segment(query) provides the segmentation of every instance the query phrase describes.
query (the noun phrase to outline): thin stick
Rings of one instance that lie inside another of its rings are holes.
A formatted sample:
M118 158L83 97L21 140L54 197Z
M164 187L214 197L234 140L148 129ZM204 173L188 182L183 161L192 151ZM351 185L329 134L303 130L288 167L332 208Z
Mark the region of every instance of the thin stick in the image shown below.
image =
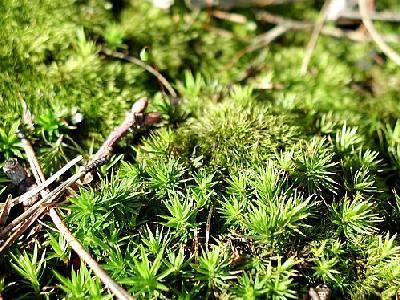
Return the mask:
M267 32L258 36L254 38L252 43L247 47L238 52L230 62L224 66L225 70L229 69L242 57L247 54L267 46L273 41L277 38L285 33L289 30L289 27L285 25L281 24L279 24Z
M13 203L11 194L9 194L6 201L0 208L0 226L4 225L6 223L7 219L12 207L13 207Z
M112 150L113 146L134 124L141 125L150 125L156 122L159 118L159 114L155 113L143 115L148 103L146 98L142 98L134 104L131 111L127 115L123 123L112 132L97 152L93 159L84 167L80 169L77 173L54 190L48 194L44 194L44 197L16 219L0 233L2 237L11 230L15 230L14 232L0 248L0 253L20 236L46 209L42 204L51 202L61 195L67 187L73 183L83 175L96 166L106 160ZM53 208L50 208L50 215L54 223L60 232L65 235L66 239L82 259L91 267L94 272L117 297L119 299L134 299L105 273L97 263L85 250L80 243L76 240ZM24 149L26 150L29 162L36 175L37 184L40 185L45 181L43 173L39 165L34 152L29 142L25 139L23 142ZM142 117L140 121L137 117L138 115Z
M21 95L18 92L19 98L20 98L23 111L23 114L22 119L24 124L28 127L30 131L32 131L34 130L33 117L32 113L29 110L26 103Z
M199 261L198 260L198 249L199 243L198 234L198 230L197 226L194 230L193 237L193 242L192 247L193 245L193 254L195 262Z
M161 84L168 90L169 94L173 97L177 97L177 93L175 91L172 86L163 75L154 68L153 67L134 57L126 55L120 52L116 52L109 49L103 49L102 51L105 55L116 58L122 60L124 60L137 65L144 69L156 77Z
M311 22L294 20L282 17L283 16L274 15L270 13L264 11L256 14L256 18L257 20L267 22L273 24L280 24L285 25L291 28L292 29L309 29L313 27L315 25Z
M331 0L325 0L324 4L321 10L314 28L310 39L308 44L307 45L300 72L302 76L303 75L307 73L308 67L319 36L322 28L326 19L328 10Z
M238 40L244 40L244 39L240 37L235 35L233 32L222 28L209 26L208 24L204 23L203 25L202 23L202 28L207 31L215 33L225 38L230 38Z
M211 226L211 220L212 214L214 207L212 206L209 211L206 224L206 250L208 251L209 242Z
M386 43L381 36L376 30L370 18L366 0L358 0L360 14L363 23L369 33L378 46L385 54L387 56L391 59L398 65L400 65L400 55L396 52L389 46Z
M135 125L143 125L148 126L154 124L159 118L159 113L149 113L144 115L144 120L138 120L135 116L143 114L144 109L147 107L147 98L142 98L135 103L123 122L119 127L112 132L97 152L92 160L78 170L78 172L62 183L56 188L43 197L18 217L8 224L5 228L0 231L0 238L4 237L5 235L26 218L33 213L41 206L46 203L51 203L61 196L67 188L73 184L84 175L99 165L103 164L107 159L113 147L113 143L117 142L129 129Z
M326 27L324 26L321 31L321 34L328 36L330 36L336 38L344 38L348 39L352 41L361 42L367 42L372 40L369 36L364 34L363 32L355 31L357 30L346 31L336 28ZM385 41L393 43L399 43L400 41L400 37L394 34L388 34L382 37Z
M223 0L216 2L219 7L226 9L230 9L236 7L240 7L247 6L251 5L260 7L272 5L281 5L300 2L304 2L306 0L238 0L234 1L230 0ZM214 5L215 1L211 0L191 0L189 6L193 8L207 8L211 9Z
M131 295L115 282L99 265L84 248L69 230L54 208L50 208L49 214L54 224L72 248L78 255L93 271L96 275L114 294L119 299L126 300L130 300L134 299ZM35 174L36 184L39 185L45 183L45 177L38 162L36 155L29 141L25 138L21 132L20 137L30 165L32 170L32 173ZM112 133L106 141L106 149L102 148L97 152L99 159L102 155L107 156L106 150L111 151L113 143L114 143L121 137L124 132L120 132L122 125L112 132ZM132 109L142 112L144 111L147 105L147 101L138 101ZM39 216L32 215L30 219L25 223L25 227L29 227ZM127 116L126 119L132 119L132 125L134 117L132 113L131 116ZM113 134L118 137L110 138ZM39 215L41 215L41 209L39 210ZM12 237L16 239L15 234ZM129 122L124 122L124 124Z
M41 216L44 210L40 209L38 210L37 210L32 214L25 218L22 223L18 224L18 226L14 228L14 230L12 234L0 245L0 254L9 247L36 221L37 217L38 218Z
M385 12L374 12L370 17L371 20L377 21L396 22L400 22L400 15L394 12L390 12L389 11ZM357 20L361 20L362 18L360 13L359 12L349 11L344 11L340 13L340 17L348 19Z
M232 22L240 24L246 24L248 21L246 17L242 15L234 13L230 13L225 11L218 10L214 10L212 11L211 12L211 16L222 20L226 20Z
M60 185L30 207L24 212L12 221L5 227L0 231L0 239L4 237L26 219L31 215L35 213L43 204L52 202L58 198L63 194L67 187L71 186L74 183L79 179L86 173L89 168L86 166L82 168L75 174L73 176L62 183Z
M80 243L72 234L68 229L54 208L50 208L49 214L53 222L62 235L63 235L68 243L72 248L87 265L91 268L96 275L111 291L118 299L129 300L136 299L114 281L100 266L83 247Z
M45 177L42 171L36 156L30 142L27 140L25 136L21 130L18 130L17 135L21 142L24 150L27 156L28 160L32 173L35 178L35 180L38 185L44 183L45 181Z
M32 198L40 192L47 188L48 186L54 182L61 176L66 173L69 169L75 165L84 158L80 155L70 161L63 167L50 177L42 183L38 185L32 189L18 197L14 199L15 203L21 203L28 199Z
M287 26L291 29L298 30L311 30L314 26L313 22L294 20L282 17L283 16L273 15L267 12L261 12L256 15L257 20L267 22L273 24L282 24ZM357 31L345 31L338 28L334 28L326 26L323 26L321 30L321 34L337 38L345 38L353 41L362 42L371 41L372 39L368 36L361 32ZM387 42L399 43L400 39L397 35L385 35L381 37Z
M253 42L247 49L247 53L251 52L264 47L268 45L277 38L286 32L287 32L288 28L286 25L282 25L280 24L269 31L254 38Z

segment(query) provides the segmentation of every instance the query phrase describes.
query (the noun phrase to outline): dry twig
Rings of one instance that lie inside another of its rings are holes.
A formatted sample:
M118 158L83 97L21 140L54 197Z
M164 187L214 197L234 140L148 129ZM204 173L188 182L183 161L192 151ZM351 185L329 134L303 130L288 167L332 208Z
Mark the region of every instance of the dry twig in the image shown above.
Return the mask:
M70 161L63 167L46 180L40 184L34 187L25 193L18 197L14 199L14 204L18 203L22 203L30 199L34 198L37 194L41 192L54 182L80 161L81 161L83 157L79 155L79 156Z
M369 33L378 46L385 54L387 56L391 59L398 65L400 65L400 55L394 51L391 47L387 45L383 38L381 36L376 30L370 18L366 0L358 0L360 14L363 23Z
M309 42L307 45L300 72L303 75L307 73L308 67L319 36L322 28L326 19L328 10L331 0L325 0L324 4L321 10L314 28Z
M53 222L59 231L65 238L68 243L71 247L79 256L93 271L96 275L105 285L118 299L129 300L135 299L106 273L100 266L84 248L81 244L72 234L62 220L58 214L55 208L50 208L49 214Z
M212 214L214 207L212 206L209 211L206 224L206 242L205 240L206 246L206 250L208 251L209 242L211 226L211 220Z
M224 66L224 69L229 69L242 57L247 54L267 46L273 41L285 33L290 29L287 25L279 24L267 32L260 35L254 38L252 43L247 47L238 52L234 57L231 62L230 62Z
M71 247L78 255L82 260L86 262L93 271L100 279L114 294L119 299L133 299L130 295L111 278L98 264L76 239L69 230L60 217L54 208L50 208L49 214L53 222L59 231L65 238ZM45 178L32 147L30 143L24 137L23 146L26 153L28 161L35 176L36 182L39 185L43 183ZM25 224L27 228L34 222L36 218L31 217L29 221ZM37 211L41 216L41 209ZM49 192L47 190L44 195Z
M391 12L388 11L384 12L375 12L370 16L371 20L377 21L394 22L400 22L400 15L394 12ZM340 13L340 17L343 18L351 20L360 20L362 19L361 15L357 12L351 11L344 11Z
M48 206L60 197L65 191L69 187L75 183L79 179L87 173L105 162L110 154L115 143L134 126L148 126L154 124L159 118L159 113L153 113L143 114L143 113L147 106L147 98L142 98L135 103L130 111L127 115L123 123L112 132L91 160L78 170L79 171L62 183L56 188L43 197L23 213L11 222L4 228L0 232L0 239L4 238L6 235L20 224L32 214L45 204Z
M214 10L210 12L211 16L219 19L228 21L240 24L246 24L248 21L246 17L242 15L234 13L232 13L220 10Z
M136 126L150 125L155 123L159 118L159 113L154 113L144 114L148 102L146 98L142 98L134 104L131 110L126 116L124 122L111 133L89 163L78 171L76 174L61 184L54 190L50 192L44 189L48 186L50 181L58 177L69 167L75 164L79 160L76 159L54 175L51 180L46 180L31 145L20 131L19 136L22 143L38 187L33 192L24 194L27 199L27 194L32 197L41 191L42 199L36 202L35 204L13 221L0 232L0 238L7 238L0 247L0 253L8 247L44 213L49 208L49 214L58 230L63 234L70 245L83 261L84 260L94 272L118 299L135 299L121 287L111 278L107 274L90 255L76 239L65 225L55 209L49 206L54 205L54 201L61 196L65 189L80 178L89 171L108 159L115 144L131 127ZM9 231L12 234L8 235Z
M190 7L195 8L207 8L211 9L215 5L224 9L230 9L236 7L242 7L251 5L252 6L258 6L260 7L272 5L282 5L299 2L303 2L306 0L221 0L217 1L209 0L190 0Z
M172 86L168 81L161 73L151 66L136 58L131 56L126 55L120 52L116 52L109 49L103 49L102 51L105 55L132 63L137 65L144 69L156 77L159 82L166 88L171 96L175 98L177 97L177 94Z
M3 204L2 205L0 211L0 226L4 225L6 222L10 211L13 206L12 196L10 195L8 195L8 197L5 203Z
M261 12L256 15L257 20L267 22L273 24L282 24L287 26L294 30L311 30L314 26L313 22L294 20L285 18L281 16L274 15L267 12ZM326 26L323 26L321 30L322 35L330 36L336 38L345 38L353 41L362 42L371 41L371 38L359 31L350 31L342 30L338 28L334 28ZM381 37L387 42L396 43L400 43L400 38L395 35L385 35Z

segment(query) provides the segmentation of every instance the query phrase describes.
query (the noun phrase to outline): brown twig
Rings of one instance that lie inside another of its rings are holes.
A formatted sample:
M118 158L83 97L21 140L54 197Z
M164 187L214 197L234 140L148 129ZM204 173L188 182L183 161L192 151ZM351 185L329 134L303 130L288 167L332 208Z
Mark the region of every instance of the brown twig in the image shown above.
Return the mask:
M378 46L385 54L387 56L391 59L398 65L400 65L400 55L396 52L389 46L386 43L379 33L376 30L373 24L369 15L369 11L367 5L366 0L358 0L360 14L363 23L369 33Z
M137 65L144 69L156 77L159 82L166 88L171 96L175 98L177 97L177 94L172 86L164 76L154 68L153 67L134 57L126 55L124 53L112 51L112 50L106 48L102 50L102 51L105 55L132 63Z
M0 231L0 239L5 238L9 232L13 231L29 217L40 209L44 209L43 204L49 204L53 202L61 196L69 186L70 186L90 170L87 164L85 167L81 168L78 172L68 179L62 183L60 185L30 207L24 212L12 221L5 227Z
M13 242L38 218L42 215L53 201L57 199L65 190L69 186L80 178L90 170L107 160L115 143L133 126L151 125L159 119L159 114L155 113L143 114L148 102L146 98L142 98L134 104L131 110L126 116L124 122L111 133L89 163L70 178L61 184L54 190L50 192L46 191L42 193L42 199L36 203L12 222L0 232L0 236L3 237L9 232L14 231L1 246L0 253ZM54 208L50 208L49 214L57 228L64 236L74 250L89 266L94 272L115 295L119 299L135 299L108 276L98 264L75 238L65 225L60 217ZM29 141L20 133L21 140L34 176L38 185L43 186L45 182L45 178Z
M147 106L147 98L142 98L135 103L123 122L123 123L112 132L91 160L78 170L79 171L62 183L56 188L43 197L23 213L11 222L5 228L0 231L0 238L4 238L6 234L37 210L44 204L48 204L51 203L60 197L65 191L69 187L88 172L105 162L110 154L115 143L133 126L148 126L154 124L159 118L159 113L153 113L143 114L144 110Z
M215 18L232 22L240 24L245 24L249 21L248 20L245 16L239 14L233 13L228 12L220 10L214 10L210 12L211 16Z
M118 299L125 299L123 300L133 299L130 295L111 278L98 264L76 239L73 235L69 230L56 211L55 208L50 208L49 214L53 222L62 235L63 235L68 243L71 247L78 255L82 260L86 262L93 271L100 279L114 294ZM42 184L44 181L44 175L37 160L35 153L32 148L30 143L25 139L24 145L24 149L27 155L27 158L30 164L32 169L35 169L37 173L37 177L35 177L37 184ZM29 227L39 216L32 215L33 217L26 223L25 227ZM42 215L42 209L39 209L37 214Z
M331 0L325 0L325 1L319 15L314 28L310 39L308 44L307 45L303 59L301 67L300 72L303 75L307 73L308 67L319 36L322 29L327 16L328 9L331 2Z
M211 226L211 220L213 209L214 209L213 206L212 206L209 211L206 224L206 241L205 239L206 247L207 252L208 250L210 236Z
M50 208L49 214L54 224L70 245L83 261L85 261L94 272L102 281L114 294L119 299L135 299L115 282L98 264L83 247L79 242L72 234L66 226L54 208ZM141 99L132 106L131 112L127 114L124 122L112 132L98 151L91 162L101 161L107 158L112 150L113 145L135 124L139 125L143 123L148 125L156 121L158 116L154 115L142 115L147 106L147 99ZM19 135L37 184L38 185L44 184L45 178L37 159L34 151L31 145L20 131ZM41 206L25 219L24 223L14 232L0 248L0 252L14 241L42 214L45 209ZM50 193L47 191L42 194L44 198ZM143 120L138 122L139 115Z
M281 5L306 1L304 0L221 0L216 2L218 6L224 9L230 9L236 7L249 6L249 5L261 7L271 5ZM211 9L215 2L211 0L191 0L190 3L190 7L195 8L207 8Z
M274 15L268 12L263 11L256 14L256 19L259 21L263 21L269 23L278 25L279 24L285 25L291 28L292 29L308 29L312 28L314 24L311 22L294 20L282 17L283 16Z
M4 225L6 222L11 209L13 207L13 203L11 194L9 194L7 199L5 203L0 207L0 226Z
M39 209L35 211L31 214L26 217L14 227L12 233L8 236L6 238L3 242L1 238L0 239L1 242L0 247L0 253L1 253L11 246L35 221L43 214L44 210L44 208L39 208Z
M254 38L252 43L250 45L238 52L230 62L224 66L224 70L229 69L242 57L247 54L267 46L273 41L288 31L289 27L285 25L281 24L279 24L267 32L260 35Z
M59 231L65 238L68 243L71 247L79 256L93 271L96 275L110 290L118 299L129 300L135 299L106 273L84 248L81 244L72 234L66 226L58 214L55 208L50 208L49 214L53 222Z
M313 22L294 20L271 14L267 12L261 12L256 14L256 20L267 22L273 24L283 24L289 27L294 30L311 30L314 26ZM345 38L354 41L360 42L364 42L371 41L370 37L359 31L348 31L342 30L338 28L334 28L326 26L323 26L321 30L322 35L330 36L336 38ZM400 39L397 35L385 35L381 37L387 42L399 43Z
M79 156L70 161L63 167L42 183L31 189L25 193L14 199L14 204L16 203L20 203L24 202L29 199L31 199L39 193L45 189L51 184L56 181L59 177L66 173L66 172L80 161L82 160L82 156L79 155Z
M196 263L198 261L199 245L198 230L197 226L194 230L193 237L193 246L192 244L193 250L193 256Z
M31 171L35 179L37 185L39 185L45 182L45 177L42 171L34 151L32 147L30 142L27 140L25 136L21 130L18 130L17 135L27 156Z
M389 11L385 12L375 12L370 16L371 20L377 21L394 22L400 22L400 15L394 12L390 12ZM351 20L361 20L362 18L360 13L359 12L349 11L344 11L340 13L340 17L343 18Z
M26 103L23 98L20 94L18 94L20 98L23 111L22 117L23 123L27 126L30 131L32 131L34 130L33 117L32 113L29 110Z
M242 38L238 36L236 36L233 32L222 28L210 26L206 23L204 23L203 25L202 23L202 28L207 31L215 33L220 36L224 38L231 39L242 40Z

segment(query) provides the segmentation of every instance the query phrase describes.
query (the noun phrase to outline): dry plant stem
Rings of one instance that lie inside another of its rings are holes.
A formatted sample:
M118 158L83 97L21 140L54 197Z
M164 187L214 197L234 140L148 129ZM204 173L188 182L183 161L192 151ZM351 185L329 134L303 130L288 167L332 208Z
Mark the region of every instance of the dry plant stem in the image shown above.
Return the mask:
M147 97L143 97L136 102L132 107L131 111L127 114L123 123L113 130L99 149L94 156L92 160L93 161L101 160L107 158L111 153L113 145L133 126L136 121L135 116L138 114L143 114L148 105L148 101Z
M261 7L271 5L281 5L293 3L303 2L306 0L235 0L222 0L218 1L208 0L199 0L195 1L191 1L190 7L195 8L207 8L211 10L213 6L217 6L225 9L229 9L237 7L256 6Z
M206 250L208 251L209 242L211 226L211 220L212 214L214 207L212 206L209 211L208 218L207 216L206 229Z
M73 176L62 183L55 189L50 192L44 197L38 201L30 207L23 213L8 224L5 228L0 231L0 239L4 237L11 231L15 229L19 224L24 222L24 221L38 210L45 204L51 203L61 196L65 192L66 188L70 186L74 183L91 169L87 167L83 167L75 174Z
M38 185L39 185L45 182L45 178L33 149L30 142L28 141L22 131L19 130L17 133L18 138L19 138L25 152L27 156L30 167L33 175L37 184Z
M232 33L231 31L224 29L216 27L209 26L208 24L204 24L202 25L203 29L204 29L210 32L213 32L221 36L222 37L226 38L230 38L238 40L242 40L243 39L239 37Z
M72 248L79 256L93 271L96 275L105 285L118 299L125 300L130 300L135 299L126 291L113 280L99 265L90 255L83 247L80 243L72 234L68 229L54 208L50 208L49 214L53 222L62 235L63 235L68 243Z
M259 6L272 5L280 5L294 3L298 3L306 1L304 0L256 0L255 3L255 4Z
M347 31L341 30L337 28L326 27L322 27L321 34L328 36L330 36L336 38L344 38L348 39L352 41L361 42L367 42L372 40L370 37L362 32L358 31ZM382 37L385 41L393 43L399 43L400 41L400 37L393 34L389 34L391 35L386 35Z
M267 22L273 24L280 24L287 25L290 29L299 30L311 30L314 26L313 22L294 20L285 18L281 16L273 15L269 13L265 12L261 12L256 15L257 20ZM358 31L347 31L336 28L329 27L323 26L321 30L322 35L330 36L336 38L345 38L353 41L362 42L370 41L372 39L363 33ZM395 35L385 35L381 37L387 42L398 43L400 42L400 38Z
M81 161L83 157L79 155L79 156L70 161L63 167L50 177L42 183L33 188L29 191L14 199L14 203L19 203L24 202L24 201L34 197L37 194L45 189L51 184L56 181L59 177L66 173L66 172L80 161Z
M301 75L305 75L307 73L308 67L319 36L322 29L327 16L328 8L330 4L331 0L325 0L324 4L321 10L314 28L310 39L308 44L307 45L304 57L303 58L301 69L300 71Z
M290 29L287 25L279 24L267 32L258 36L254 38L252 43L247 47L238 52L234 57L231 62L230 62L224 66L225 70L229 69L242 57L247 54L267 46L273 41L285 33Z
M99 278L114 294L117 298L125 300L129 299L133 299L130 295L111 278L107 274L83 247L75 237L71 233L54 208L50 208L49 214L53 222L57 228L64 237L73 250L77 253L82 260L86 262L93 271ZM41 184L40 178L45 176L41 170L40 166L35 164L37 161L36 156L29 142L27 142L27 148L29 148L33 151L27 155L29 163L38 171L39 176L37 179L37 184ZM38 216L35 218L31 218L30 222L26 224L26 227L29 227L36 219ZM42 213L43 208L39 208L39 217Z
M35 204L0 232L0 237L6 235L10 230L14 231L0 247L0 253L13 243L31 224L45 212L47 207L42 204L50 204L60 196L68 186L75 182L91 169L104 162L109 156L114 144L134 125L140 126L143 125L150 125L156 122L160 115L156 113L151 113L147 115L143 114L148 102L146 98L142 98L133 105L132 109L127 115L123 123L112 132L90 162L86 166L81 168L77 173L67 180L54 190L48 193L43 193L43 198ZM135 299L107 275L104 271L90 255L74 237L62 221L54 208L50 208L50 215L54 223L58 229L64 236L74 250L89 266L94 272L114 294L119 299L127 300ZM45 179L30 143L22 136L23 140L22 142L30 164L38 185L44 184ZM141 120L137 119L140 115Z
M358 0L360 14L363 23L369 33L378 46L385 54L387 56L392 60L398 65L400 65L400 55L394 51L391 47L388 46L381 36L376 30L373 24L369 15L369 11L367 5L367 0Z
M198 260L198 250L199 244L198 233L198 229L196 228L194 229L193 238L193 245L192 243L193 250L193 254L195 262L199 261Z
M13 233L9 236L7 238L0 246L0 254L14 243L38 218L42 215L45 210L45 209L41 207L33 213L28 216L21 222L15 227L13 229Z
M212 11L211 12L211 16L212 16L219 19L241 24L246 24L248 21L246 17L242 15L233 13L231 13L219 10L214 10Z
M23 123L27 126L30 131L32 131L34 130L33 117L32 113L29 110L26 103L23 98L20 94L18 94L20 98L22 107L23 109Z
M276 15L266 12L263 11L256 14L256 18L258 21L262 21L273 24L282 24L287 26L291 28L292 29L308 29L314 25L311 22L294 20L282 17L283 16Z
M41 206L46 203L51 203L61 196L69 186L73 184L84 175L106 161L114 144L111 143L118 141L130 128L128 124L132 126L137 125L151 125L158 121L159 115L158 113L150 113L145 115L143 123L139 124L137 119L135 119L134 115L142 114L147 106L147 98L142 98L133 105L132 110L127 115L123 123L115 130L111 133L102 146L97 152L92 160L78 170L78 172L62 183L56 188L50 192L9 224L4 229L0 231L0 238L4 237L11 230L33 213ZM121 129L125 129L127 131L121 131Z
M0 226L4 225L6 222L8 218L9 213L12 207L13 207L13 203L11 194L9 194L7 199L5 203L4 203L0 209Z
M177 93L175 91L172 86L163 75L154 68L153 67L134 57L126 55L120 52L116 52L109 49L102 49L103 53L108 56L116 58L122 60L124 60L137 65L144 69L156 77L161 84L166 88L171 96L175 98L177 97Z
M131 295L116 283L99 265L84 248L76 238L71 233L54 208L50 208L49 214L54 224L72 248L79 256L93 271L99 278L111 291L118 299L125 300L129 300L134 299ZM147 99L142 98L134 104L130 113L127 114L124 122L111 133L97 153L94 159L100 159L103 157L107 157L112 149L113 144L125 133L128 131L135 121L135 116L133 112L144 112L147 106ZM30 165L38 185L44 183L45 178L33 149L30 143L21 132L20 137ZM37 218L34 213L26 224L28 228ZM42 207L38 211L41 216Z
M320 298L318 294L317 293L314 288L310 288L308 294L311 299L312 300L320 300Z
M389 11L385 12L375 12L370 16L371 20L377 21L396 22L400 22L400 15L394 12L390 12ZM347 19L357 20L361 20L361 16L359 13L351 11L345 11L341 13L340 12L340 17Z

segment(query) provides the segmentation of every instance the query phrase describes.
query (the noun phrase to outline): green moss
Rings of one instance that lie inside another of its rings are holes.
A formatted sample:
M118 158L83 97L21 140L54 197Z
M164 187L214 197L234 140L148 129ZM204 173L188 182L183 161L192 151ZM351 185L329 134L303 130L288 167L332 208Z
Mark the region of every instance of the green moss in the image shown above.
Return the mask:
M206 11L191 11L179 0L170 11L159 10L146 1L46 0L40 2L5 0L0 3L0 107L0 165L9 157L25 158L15 132L21 121L23 99L33 114L33 129L28 134L46 174L53 173L78 153L88 158L138 97L149 96L151 110L161 111L161 123L139 135L128 134L117 147L110 163L102 167L89 186L82 186L64 205L63 216L69 228L110 275L138 298L167 299L279 299L300 298L309 288L325 282L332 290L334 299L390 298L398 294L400 285L399 208L400 133L399 68L375 49L373 43L358 43L321 36L312 57L309 74L301 75L299 71L309 32L289 32L265 48L237 57L254 37L272 28L256 20L252 9L236 9L250 20L243 25L210 18ZM34 237L33 244L22 239L8 252L0 257L0 295L6 298L25 297L110 299L108 293L86 267L76 268L76 260L63 237L43 230ZM147 63L162 73L177 91L179 98L169 100L156 78L138 66L104 55L105 47L142 59L145 50ZM321 2L269 7L269 11L288 17L316 19ZM15 190L0 173L0 203ZM381 33L397 33L393 25L376 22ZM397 1L380 1L378 7L396 9ZM220 33L216 27L233 34Z

